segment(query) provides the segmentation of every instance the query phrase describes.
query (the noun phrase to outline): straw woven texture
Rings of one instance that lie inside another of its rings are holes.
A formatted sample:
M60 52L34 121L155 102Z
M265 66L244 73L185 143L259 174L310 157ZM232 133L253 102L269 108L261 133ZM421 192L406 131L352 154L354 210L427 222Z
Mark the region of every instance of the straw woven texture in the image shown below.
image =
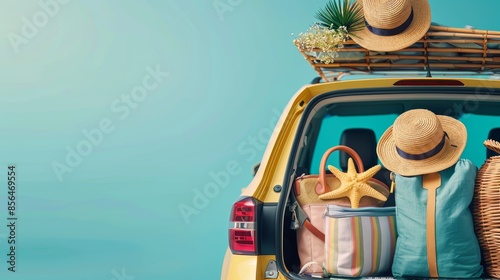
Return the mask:
M429 68L433 71L444 71L451 72L455 71L478 73L500 72L500 32L484 30L448 27L432 25L421 39L409 47L395 51L385 52L373 51L362 47L352 40L348 40L338 52L339 57L332 63L326 64L316 58L320 50L308 50L302 49L299 43L295 41L297 48L308 62L324 81L332 81L349 72L371 73L376 72L405 70L416 71L425 71Z
M422 109L413 109L402 114L395 120L394 125L388 128L381 137L377 146L377 153L383 165L388 169L404 176L412 176L438 172L451 166L457 162L463 151L467 137L467 132L465 126L454 118L435 114L428 110ZM416 155L428 152L437 146L443 138L444 132L449 136L445 138L444 146L438 153L428 158L419 160L405 159L398 154L396 147L407 153Z
M403 24L413 10L413 19L410 25L404 31L399 34L391 36L385 36L375 35L366 28L355 32L353 38L354 41L365 48L378 51L393 51L408 47L424 36L430 25L431 21L431 14L429 4L427 0L394 0L382 2L378 0L359 0L358 3L363 9L365 20L373 27L384 29L393 29Z
M487 159L480 168L477 175L474 197L472 205L476 234L480 245L483 258L485 271L490 277L500 278L500 156L494 156ZM500 143L493 140L488 140L483 143L487 148L500 153Z
M326 200L320 199L318 195L314 191L318 182L318 177L313 175L311 176L305 176L299 180L299 187L300 195L296 197L296 198L300 205L317 204L332 204L347 207L351 207L351 203L348 197L344 197L333 199ZM377 206L381 207L386 202L380 201L371 197L365 196L360 199L360 205L368 207L369 206ZM375 179L371 179L368 183L376 190L381 193L388 197L390 193L387 187L382 183ZM337 190L340 186L340 180L333 175L329 174L325 178L327 184L331 190Z

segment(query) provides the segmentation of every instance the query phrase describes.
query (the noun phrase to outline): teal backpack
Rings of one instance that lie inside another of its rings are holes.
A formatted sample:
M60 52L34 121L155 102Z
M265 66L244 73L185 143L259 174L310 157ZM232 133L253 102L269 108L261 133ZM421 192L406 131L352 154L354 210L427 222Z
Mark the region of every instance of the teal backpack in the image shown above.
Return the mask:
M394 277L431 277L462 278L481 277L483 270L481 263L481 254L479 244L475 234L472 215L469 207L472 201L477 167L469 160L461 159L454 165L438 173L428 175L407 177L395 174L396 223L398 236L392 270ZM438 188L433 190L432 183Z

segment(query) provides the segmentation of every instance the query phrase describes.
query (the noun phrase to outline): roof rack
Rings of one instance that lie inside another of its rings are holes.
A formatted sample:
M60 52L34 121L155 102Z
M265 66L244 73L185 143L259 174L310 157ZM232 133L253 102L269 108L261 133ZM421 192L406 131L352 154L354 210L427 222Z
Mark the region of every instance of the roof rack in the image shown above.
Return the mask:
M387 52L372 51L364 48L357 44L353 40L349 40L344 43L344 47L338 50L338 56L333 63L326 64L318 59L321 49L304 50L297 41L294 42L300 52L324 81L336 81L346 75L357 74L368 75L420 75L429 76L429 73L440 75L466 76L477 75L493 75L492 78L498 78L500 74L500 32L465 28L456 28L432 25L423 38L407 48L395 51Z

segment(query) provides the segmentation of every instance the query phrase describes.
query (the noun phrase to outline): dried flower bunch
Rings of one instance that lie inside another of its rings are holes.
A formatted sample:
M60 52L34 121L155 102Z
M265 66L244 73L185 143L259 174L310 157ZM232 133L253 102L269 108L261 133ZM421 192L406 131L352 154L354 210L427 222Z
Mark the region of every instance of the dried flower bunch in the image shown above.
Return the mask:
M296 41L300 46L303 49L309 52L318 52L317 58L327 64L332 63L338 56L338 49L342 48L344 43L348 38L347 30L343 25L337 29L333 29L327 28L318 24L314 24L306 33L300 33Z
M360 6L356 1L346 0L330 0L326 5L324 9L320 9L315 16L319 21L312 26L307 32L300 33L294 42L304 50L310 52L319 52L317 58L327 64L332 63L338 56L338 50L343 47L343 43L348 40L351 32L361 30L363 27L364 18Z

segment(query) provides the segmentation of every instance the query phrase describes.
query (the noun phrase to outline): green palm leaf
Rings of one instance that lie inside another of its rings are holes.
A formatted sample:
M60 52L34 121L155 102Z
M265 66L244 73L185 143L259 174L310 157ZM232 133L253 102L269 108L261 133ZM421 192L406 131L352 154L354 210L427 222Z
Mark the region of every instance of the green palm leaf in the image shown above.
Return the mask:
M330 29L337 29L342 26L346 27L348 32L351 32L361 30L363 27L364 18L361 10L361 6L355 1L347 0L330 0L323 9L321 9L316 13L315 17L320 21L319 24Z

